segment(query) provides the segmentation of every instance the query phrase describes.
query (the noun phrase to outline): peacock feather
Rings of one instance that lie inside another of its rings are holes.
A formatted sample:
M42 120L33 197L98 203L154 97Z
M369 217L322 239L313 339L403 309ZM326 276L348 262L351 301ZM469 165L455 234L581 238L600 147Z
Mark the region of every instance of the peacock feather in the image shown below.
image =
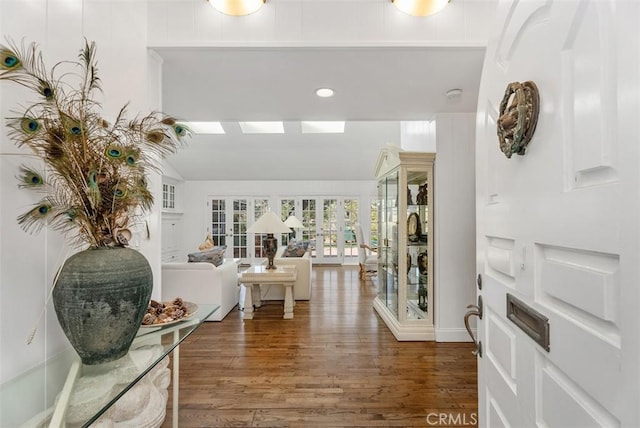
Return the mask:
M34 170L25 166L21 166L20 169L21 174L20 177L20 187L32 187L30 188L38 187L42 187L45 183L43 178L41 174Z
M165 136L164 132L157 130L152 130L146 134L146 137L149 142L153 144L159 144L163 142L165 138Z
M183 125L179 124L175 124L173 127L173 128L175 132L178 137L183 137L187 135L187 128Z
M127 195L127 191L126 187L118 185L119 186L116 186L113 192L114 198L125 198Z
M79 120L75 119L68 114L62 113L62 121L65 132L72 136L80 136L82 133L82 124Z
M38 146L38 142L42 136L42 124L38 118L32 116L31 112L26 112L23 116L8 118L7 122L9 130L8 133L10 138L15 141L16 145L19 147L24 145L31 146L37 146L34 149Z
M101 199L101 194L100 189L98 184L98 180L99 174L95 169L91 169L88 174L87 179L87 196L90 202L93 209L95 210L100 203Z
M120 147L116 145L112 145L108 147L107 146L106 155L111 159L119 159L123 157L124 153L123 149Z
M33 118L25 117L20 122L20 127L25 133L26 134L33 134L39 131L40 131L41 127L37 120Z
M17 54L12 51L5 48L0 50L0 69L9 71L17 69L22 66L21 62Z
M139 154L140 156L139 150L133 149L128 152L125 158L126 164L132 167L137 165Z
M44 225L74 236L77 242L97 246L124 246L129 240L126 233L133 219L151 209L154 199L145 177L148 171L159 171L159 159L175 152L191 131L174 118L155 111L131 120L127 119L128 104L121 107L113 121L106 122L99 102L95 100L95 93L102 90L98 73L95 44L86 41L79 53L77 61L62 61L50 69L45 66L42 55L35 44L17 46L10 42L5 46L0 44L0 79L22 85L37 94L39 100L9 120L9 136L17 146L29 149L43 161L47 182L42 179L45 175L24 166L19 175L20 187L31 190L38 190L46 195L39 204L18 218L20 225L27 231L38 231ZM71 76L75 85L65 81Z
M18 217L17 220L24 230L38 232L45 226L47 218L52 214L52 205L45 201L42 201L33 208Z
M54 96L54 90L49 83L45 81L41 81L41 86L39 91L41 95L45 97L46 100L52 100Z

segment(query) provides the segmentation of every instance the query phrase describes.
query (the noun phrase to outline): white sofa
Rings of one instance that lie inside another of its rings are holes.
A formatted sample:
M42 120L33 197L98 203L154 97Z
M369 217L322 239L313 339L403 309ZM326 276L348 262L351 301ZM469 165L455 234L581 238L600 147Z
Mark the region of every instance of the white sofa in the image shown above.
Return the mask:
M176 297L180 297L187 301L204 304L217 304L221 307L209 317L206 321L220 321L238 304L238 281L237 264L232 261L226 261L219 266L205 262L191 263L183 262L162 264L162 301L169 301Z
M297 267L297 278L293 288L293 295L295 300L309 300L311 292L311 282L312 264L309 252L307 252L301 257L281 257L286 247L279 248L274 259L274 266L287 265L292 265ZM262 286L261 291L261 296L262 300L284 300L284 287L280 286Z

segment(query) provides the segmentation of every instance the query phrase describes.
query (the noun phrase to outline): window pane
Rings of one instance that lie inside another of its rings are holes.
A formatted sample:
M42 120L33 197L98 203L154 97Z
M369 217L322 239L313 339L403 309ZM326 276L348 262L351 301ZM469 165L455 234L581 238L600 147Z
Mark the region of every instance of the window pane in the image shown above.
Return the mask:
M281 218L283 222L291 215L295 215L295 200L291 199L282 199L281 202ZM295 236L295 231L290 232L289 234L285 233L281 234L281 245L287 245L291 239Z
M358 223L358 219L359 201L356 199L345 199L344 204L344 257L358 257L358 250L355 237L355 224Z
M233 231L234 253L234 258L246 258L247 256L246 240L247 220L247 200L243 199L233 199Z
M337 228L337 200L333 199L328 200L324 200L323 207L323 257L338 257L337 240L338 233Z
M256 258L262 258L266 256L263 246L263 240L266 236L266 234L254 234L254 253ZM261 199L259 200L255 200L254 215L254 221L256 221L264 214L268 211L268 199Z
M226 228L224 212L225 208L225 200L212 200L211 203L212 208L211 217L211 235L215 245L226 245Z
M302 221L304 228L302 231L302 241L310 241L311 252L310 253L311 257L316 257L316 247L315 242L317 237L316 228L316 199L302 199Z

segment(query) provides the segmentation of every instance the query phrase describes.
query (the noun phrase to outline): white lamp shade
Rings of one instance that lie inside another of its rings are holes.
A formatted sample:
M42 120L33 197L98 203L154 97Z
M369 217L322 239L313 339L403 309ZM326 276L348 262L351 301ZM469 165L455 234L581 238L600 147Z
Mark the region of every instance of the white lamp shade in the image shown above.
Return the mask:
M239 16L248 15L257 11L267 0L208 0L211 6L222 13L233 16Z
M417 16L427 16L438 12L444 8L448 4L450 0L392 0L392 3L401 11L410 15Z
M264 233L268 234L283 233L289 233L292 231L290 229L277 215L270 211L268 211L263 215L252 225L247 229L247 233Z
M296 217L292 215L291 214L284 222L284 224L293 229L300 229L304 228L304 224Z

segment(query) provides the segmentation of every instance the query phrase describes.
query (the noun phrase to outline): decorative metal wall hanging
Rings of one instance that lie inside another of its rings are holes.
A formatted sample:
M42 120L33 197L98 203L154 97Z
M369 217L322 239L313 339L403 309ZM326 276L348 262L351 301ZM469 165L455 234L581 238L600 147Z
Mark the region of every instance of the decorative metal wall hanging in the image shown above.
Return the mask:
M500 105L499 117L497 121L497 132L500 148L507 158L511 158L512 154L524 155L526 148L532 137L535 131L539 112L539 95L537 87L533 81L527 81L522 83L518 82L513 82L508 85Z

